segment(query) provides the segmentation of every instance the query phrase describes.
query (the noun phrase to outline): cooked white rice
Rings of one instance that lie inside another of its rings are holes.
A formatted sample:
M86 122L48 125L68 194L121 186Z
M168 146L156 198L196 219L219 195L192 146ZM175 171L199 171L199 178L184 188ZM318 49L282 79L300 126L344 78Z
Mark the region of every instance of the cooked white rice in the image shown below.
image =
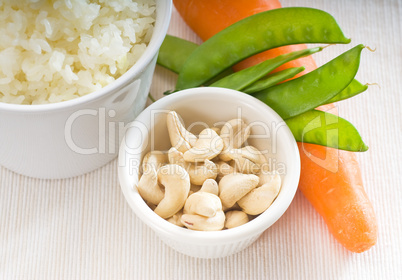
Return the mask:
M137 61L144 51L151 36L155 19L155 0L4 0L0 0L0 102L20 104L39 104L59 102L79 97L99 89L112 82L120 76Z

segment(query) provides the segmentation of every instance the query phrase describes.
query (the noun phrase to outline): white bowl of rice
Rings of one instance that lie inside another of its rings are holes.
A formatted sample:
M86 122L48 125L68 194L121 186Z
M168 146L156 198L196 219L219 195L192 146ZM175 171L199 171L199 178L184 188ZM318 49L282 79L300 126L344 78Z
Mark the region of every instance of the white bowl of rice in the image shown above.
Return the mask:
M170 19L172 4L171 0L26 0L17 1L5 0L0 3L0 165L21 174L33 177L51 179L73 177L93 170L105 164L116 157L121 137L124 133L125 125L131 121L144 109L151 83L159 48L166 34Z

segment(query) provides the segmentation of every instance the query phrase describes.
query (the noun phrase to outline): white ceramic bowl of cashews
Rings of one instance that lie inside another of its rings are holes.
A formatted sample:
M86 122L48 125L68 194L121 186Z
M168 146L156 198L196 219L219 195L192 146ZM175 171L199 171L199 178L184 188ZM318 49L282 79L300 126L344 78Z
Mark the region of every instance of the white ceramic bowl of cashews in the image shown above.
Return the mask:
M246 94L237 91L221 88L204 87L185 90L166 96L145 109L127 129L119 151L119 179L124 196L136 215L156 233L162 241L176 250L190 256L202 258L216 258L228 256L244 249L254 242L260 235L280 218L289 206L296 192L300 174L300 160L297 145L293 136L283 120L270 108L260 101ZM262 187L262 170L269 174L272 181L279 182L278 193L268 198L269 204L261 214L243 214L246 208L254 204L258 209L260 202L256 200L248 204L244 196ZM240 169L235 161L225 157L235 157L251 147L255 148L258 156L263 155L264 161L248 162L246 169L265 162L252 171L241 170L237 173L221 171L223 165L229 170ZM147 197L146 185L155 185L155 179L162 192L158 194L151 190ZM203 178L195 177L192 165L203 167ZM231 122L229 138L221 135ZM206 166L210 164L216 166L214 176ZM196 160L189 152L197 153ZM175 224L187 223L184 228ZM242 137L247 129L249 137ZM236 120L245 121L236 126ZM222 158L229 164L222 165ZM147 198L148 202L144 200L140 193ZM148 164L142 167L144 159ZM174 129L177 135L172 137ZM200 216L198 210L205 214ZM155 152L149 157L151 150ZM204 151L208 145L209 151ZM210 198L210 204L205 202ZM209 145L201 144L206 141ZM239 137L228 141L232 137Z

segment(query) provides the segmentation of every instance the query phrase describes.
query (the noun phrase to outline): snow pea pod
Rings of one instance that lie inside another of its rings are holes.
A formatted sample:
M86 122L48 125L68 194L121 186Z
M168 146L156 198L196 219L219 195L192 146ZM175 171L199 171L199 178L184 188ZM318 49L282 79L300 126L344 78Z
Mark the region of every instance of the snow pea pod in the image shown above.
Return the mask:
M258 92L254 96L264 102L278 113L283 119L287 119L305 112L324 104L348 86L354 78L358 70L360 62L360 55L364 46L360 44L313 71L307 74L293 80L274 86L262 91Z
M297 74L305 70L305 67L292 67L269 75L257 81L243 89L242 91L246 93L250 94L261 91L277 84L293 77Z
M365 85L361 84L360 82L355 79L347 86L347 87L331 99L324 104L327 104L332 103L344 100L350 98L367 90L368 86L367 84Z
M196 49L199 45L190 41L167 34L160 48L157 60L158 65L162 66L178 74L180 71L184 63L192 52ZM210 81L205 84L216 82L215 81L220 79L233 73L233 69L228 68ZM172 90L167 93L173 92Z
M199 86L221 72L225 69L248 57L260 52L277 47L293 44L308 43L349 43L350 39L346 38L334 18L329 14L321 10L310 8L299 8L294 7L271 10L259 13L246 18L226 28L206 41L191 54L184 64L179 74L176 89L182 89Z
M198 46L198 44L189 41L184 39L169 35L166 36L160 48L157 60L158 64L176 73L179 73L185 61L189 56Z
M228 88L236 90L241 90L263 77L278 67L286 63L295 59L313 54L318 52L322 50L322 47L315 47L317 48L305 49L285 54L264 61L251 67L242 70L234 73L219 80L210 86Z
M345 119L332 114L316 110L311 110L295 117L288 119L285 121L295 137L296 141L300 142L311 143L349 151L358 152L368 151L368 147L363 141L359 133L355 127Z

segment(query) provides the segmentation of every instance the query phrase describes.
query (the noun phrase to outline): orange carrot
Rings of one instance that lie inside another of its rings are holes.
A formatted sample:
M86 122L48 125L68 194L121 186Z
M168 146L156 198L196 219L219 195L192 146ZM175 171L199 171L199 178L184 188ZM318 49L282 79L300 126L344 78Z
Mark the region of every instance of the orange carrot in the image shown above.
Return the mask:
M321 216L323 217L330 231L339 242L349 250L358 253L363 252L375 245L377 238L377 226L375 214L372 206L363 188L362 179L358 162L354 153L330 148L323 148L317 145L302 143L298 143L302 162L301 171L301 179L299 184L299 188ZM313 158L325 159L322 163L323 166L317 165ZM330 170L336 168L335 174Z
M363 188L362 179L359 166L354 153L334 149L316 145L303 143L298 143L301 157L301 175L299 188L305 196L324 219L330 231L334 236L344 247L353 252L363 252L370 248L376 243L378 231L374 210ZM205 0L201 1L181 0L173 0L175 7L186 22L204 41L226 27L241 19L256 13L272 9L281 8L279 0ZM306 48L303 44L278 48L261 53L246 60L237 65L238 68L246 68L264 60L289 52ZM306 71L312 71L317 67L311 56L287 63L279 70L294 67L306 66ZM320 109L334 108L333 104Z

